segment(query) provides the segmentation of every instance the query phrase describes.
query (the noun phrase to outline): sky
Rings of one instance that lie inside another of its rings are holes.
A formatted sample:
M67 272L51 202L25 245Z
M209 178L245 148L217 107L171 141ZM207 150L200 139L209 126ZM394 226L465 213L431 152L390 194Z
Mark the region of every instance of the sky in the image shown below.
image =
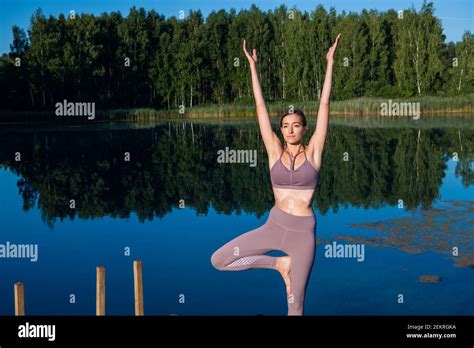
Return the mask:
M229 10L234 7L237 12L241 9L249 9L254 2L262 11L272 10L284 3L289 8L296 6L299 10L310 12L321 3L327 10L334 5L337 13L344 11L359 12L363 9L375 9L381 12L390 9L400 10L414 7L418 11L421 7L423 0L330 0L321 1L301 0L297 1L259 0L173 0L42 0L0 0L0 54L9 52L12 39L11 27L15 24L26 31L29 26L30 17L37 8L41 8L45 16L52 15L56 17L61 13L68 13L71 9L78 13L84 12L98 15L103 12L119 11L124 15L128 14L129 9L134 5L138 8L143 7L147 10L155 9L159 13L167 17L179 15L179 11L183 10L187 14L189 10L201 10L204 17L213 11L217 11L221 9ZM432 0L435 8L435 15L440 18L447 41L460 41L464 32L468 30L474 32L473 0Z

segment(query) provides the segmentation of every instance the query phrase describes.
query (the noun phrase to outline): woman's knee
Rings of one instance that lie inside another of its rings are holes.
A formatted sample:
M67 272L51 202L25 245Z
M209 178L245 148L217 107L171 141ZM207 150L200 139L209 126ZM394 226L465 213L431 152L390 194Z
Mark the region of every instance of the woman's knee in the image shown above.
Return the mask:
M213 266L215 268L219 270L225 267L224 263L223 262L223 258L222 254L221 249L218 249L212 254L211 259L211 263Z

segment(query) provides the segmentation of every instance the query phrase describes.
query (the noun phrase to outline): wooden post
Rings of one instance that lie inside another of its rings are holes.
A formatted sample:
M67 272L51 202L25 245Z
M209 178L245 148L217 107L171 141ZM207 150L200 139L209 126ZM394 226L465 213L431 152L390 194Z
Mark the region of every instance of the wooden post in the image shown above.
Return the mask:
M96 315L99 316L105 315L105 268L102 266L98 266L100 267L96 267Z
M142 260L136 260L133 262L134 276L134 286L135 308L135 316L144 316L144 308L143 289L142 266Z
M15 315L18 316L24 316L25 314L24 299L24 285L22 282L18 282L14 284L14 293L15 311Z

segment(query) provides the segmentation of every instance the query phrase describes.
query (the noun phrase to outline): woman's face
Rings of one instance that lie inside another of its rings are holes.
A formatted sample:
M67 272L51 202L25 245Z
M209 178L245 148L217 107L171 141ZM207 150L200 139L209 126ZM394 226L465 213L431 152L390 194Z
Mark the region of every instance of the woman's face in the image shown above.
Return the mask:
M283 118L282 122L281 131L287 144L297 144L301 143L304 136L309 126L303 126L302 117L296 114L289 114Z

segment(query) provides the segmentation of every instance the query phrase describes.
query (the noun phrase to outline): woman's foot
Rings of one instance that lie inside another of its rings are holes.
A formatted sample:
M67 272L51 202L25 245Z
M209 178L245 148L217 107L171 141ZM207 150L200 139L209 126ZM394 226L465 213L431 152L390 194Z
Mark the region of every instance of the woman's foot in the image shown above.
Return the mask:
M276 258L276 262L275 269L279 271L285 283L286 287L287 294L289 295L291 291L290 273L291 267L291 259L288 255L283 257L278 257Z

